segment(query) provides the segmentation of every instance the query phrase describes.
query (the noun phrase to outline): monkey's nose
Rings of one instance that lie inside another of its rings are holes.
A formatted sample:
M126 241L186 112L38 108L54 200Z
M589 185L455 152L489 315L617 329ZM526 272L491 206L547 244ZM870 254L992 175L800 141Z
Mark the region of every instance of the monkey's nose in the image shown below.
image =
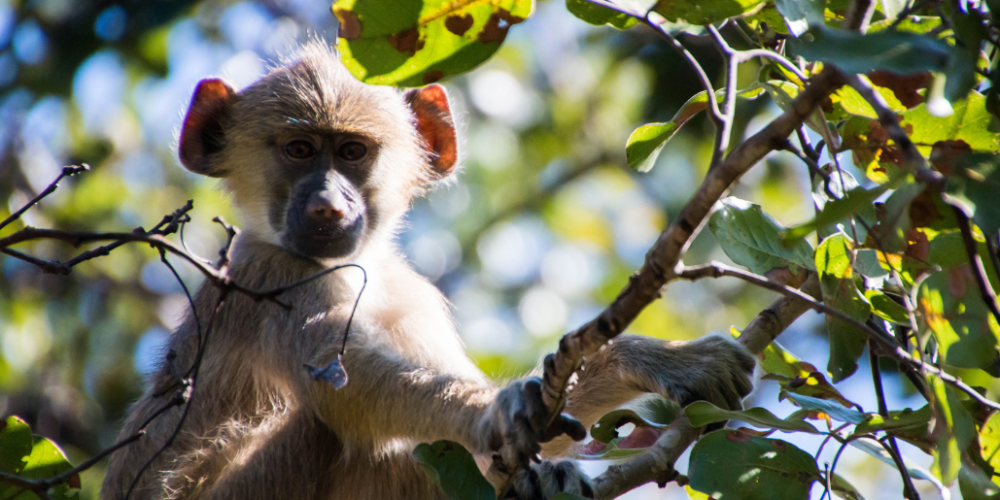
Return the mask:
M345 212L344 207L340 206L324 196L313 196L305 210L307 215L318 222L336 222L344 218Z

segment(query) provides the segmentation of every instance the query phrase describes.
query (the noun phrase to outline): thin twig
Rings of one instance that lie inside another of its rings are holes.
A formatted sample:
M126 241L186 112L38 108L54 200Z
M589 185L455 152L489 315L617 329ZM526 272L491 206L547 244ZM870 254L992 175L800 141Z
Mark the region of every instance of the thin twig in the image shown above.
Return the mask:
M977 251L977 245L972 232L971 224L963 210L957 207L952 207L955 214L973 275L979 289L982 299L994 317L998 324L1000 324L1000 306L998 308L997 297L989 282L983 263Z
M889 416L879 364L879 357L873 345L869 341L869 360L873 383L877 398L878 408L879 415L888 420ZM904 483L904 498L911 500L919 500L919 495L905 466L899 467L901 464L901 459L898 467ZM890 448L891 448L890 455L899 454L898 446L894 437L888 434L887 441Z
M729 148L733 124L735 117L735 107L737 96L737 90L738 68L741 61L735 56L735 52L728 44L715 27L710 24L706 26L724 60L728 60L725 73L726 87L726 94L721 112L722 118L721 127L717 126L715 143L710 168L714 168L719 164Z
M984 397L959 379L934 366L917 359L896 343L894 337L886 331L855 320L841 311L811 299L801 291L752 273L718 263L712 263L701 266L695 266L682 269L677 275L686 279L695 280L710 277L730 276L738 278L784 295L806 301L811 309L837 317L862 331L872 340L878 343L880 352L923 372L935 375L954 386L988 407L1000 410L1000 404Z
M0 223L0 230L19 218L24 213L58 188L58 184L63 179L89 170L90 166L86 164L82 164L78 166L67 166L63 168L59 176L42 191L31 200Z

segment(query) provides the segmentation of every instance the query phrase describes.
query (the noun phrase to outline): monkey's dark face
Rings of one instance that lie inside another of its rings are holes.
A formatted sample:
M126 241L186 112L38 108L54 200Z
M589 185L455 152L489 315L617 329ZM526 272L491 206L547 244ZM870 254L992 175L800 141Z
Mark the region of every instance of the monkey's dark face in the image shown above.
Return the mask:
M283 182L277 180L272 188L275 194L269 213L270 222L280 235L282 246L294 252L313 258L335 258L347 256L356 251L363 242L364 237L377 214L365 203L371 194L366 188L377 153L376 142L356 134L307 134L297 133L274 139L274 152Z

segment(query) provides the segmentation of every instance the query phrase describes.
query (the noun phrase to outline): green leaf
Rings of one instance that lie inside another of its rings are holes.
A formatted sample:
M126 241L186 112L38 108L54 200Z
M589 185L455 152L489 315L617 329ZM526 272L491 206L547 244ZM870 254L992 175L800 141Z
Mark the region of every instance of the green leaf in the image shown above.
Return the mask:
M619 29L627 29L638 24L638 20L633 17L596 4L591 3L586 0L566 0L566 6L567 10L579 19L590 24L599 26L607 24Z
M797 37L806 32L810 25L823 25L826 0L775 0L775 5L777 9L783 17L787 26L792 34Z
M975 437L976 429L973 419L961 402L954 390L947 386L939 377L929 376L928 380L934 396L933 407L935 418L935 427L931 434L937 436L937 442L933 451L934 461L931 470L946 485L951 485L957 477L962 464L961 459L962 451L966 450Z
M960 490L963 500L997 500L1000 496L1000 486L990 480L990 478L981 470L973 465L963 463L958 476Z
M496 500L495 490L482 475L471 454L458 443L444 440L440 440L432 444L423 443L418 445L413 452L414 456L435 483L440 486L446 497L450 500Z
M996 235L1000 232L1000 205L997 201L997 193L1000 193L1000 155L980 153L966 156L958 160L959 170L949 177L946 192L948 202L961 208L968 217L972 218L985 234Z
M752 272L762 275L773 269L788 267L793 274L799 273L799 268L813 269L812 248L805 240L797 241L788 246L784 245L780 236L785 228L762 210L760 206L731 196L719 202L717 209L710 216L708 226L724 251L735 263L748 267Z
M619 437L617 429L628 423L633 424L637 427L665 428L674 419L680 408L676 403L658 398L634 409L620 409L609 412L600 418L591 428L590 433L593 438L604 443L609 443L614 439Z
M672 23L683 22L696 25L705 25L710 24L750 12L764 4L766 0L702 0L695 2L672 0L659 0L652 9Z
M929 70L940 71L945 69L953 50L946 43L930 38L909 33L887 31L863 35L852 31L833 30L824 28L813 28L807 33L813 37L811 42L801 42L805 37L790 41L795 49L795 53L811 61L819 61L836 66L847 73L856 74L882 69L906 75Z
M44 437L32 435L27 424L17 417L12 416L1 422L0 435L0 471L15 475L29 480L48 479L70 470L72 466L61 449L52 441ZM0 482L0 499L25 500L38 499L37 495L30 492L23 492L21 488ZM50 488L48 498L59 500L77 497L76 492L71 492L69 484L61 484Z
M767 373L761 378L778 381L782 390L793 393L824 399L832 399L849 408L857 405L846 398L826 380L825 376L809 363L801 361L778 345L777 342L771 342L762 354L758 356L761 368Z
M0 471L14 474L21 470L25 463L25 457L31 452L32 444L32 436L29 426L22 420L15 416L10 416L4 421L0 423L0 465Z
M873 433L877 431L883 431L907 437L927 436L928 424L932 417L932 411L928 404L917 410L907 409L899 411L890 411L887 419L878 414L865 414L865 421L857 425L854 431L855 434Z
M947 80L944 88L945 96L950 102L962 98L976 86L976 71L980 56L980 51L983 41L988 39L988 33L983 16L974 10L962 11L957 9L951 16L952 26L957 39L954 55L950 60L945 73Z
M708 95L706 91L702 91L693 96L678 110L670 121L646 124L638 128L629 136L626 146L626 156L630 168L643 172L647 172L653 168L660 152L665 145L688 120L708 108ZM765 91L759 86L752 86L738 92L738 97L748 99L754 99ZM725 92L720 90L715 92L717 100L725 99Z
M858 249L856 254L854 266L856 271L863 276L870 279L875 279L882 278L890 274L889 270L882 266L879 259L879 254L877 250L871 249Z
M759 437L733 430L724 429L704 435L692 448L688 474L691 488L717 498L747 500L791 500L808 499L812 483L821 477L813 458L807 453L785 441Z
M874 109L855 89L849 86L843 86L830 96L831 100L834 105L839 105L844 112L850 115L858 116L873 119L877 119L877 115ZM907 109L890 89L873 85L876 92L880 95L887 105L889 109L895 112L902 112ZM863 74L859 77L868 80Z
M802 416L794 414L786 419L782 419L763 408L751 408L740 411L730 411L721 409L705 401L698 401L687 406L684 411L693 427L702 427L713 423L734 420L742 421L758 427L777 429L789 432L805 432L815 434L822 434L812 425L802 420Z
M982 426L979 431L979 443L981 450L981 456L984 461L996 471L1000 471L1000 413L994 413Z
M911 202L924 191L925 187L922 183L906 182L894 191L882 205L878 213L878 225L874 227L872 236L880 242L879 250L890 253L896 253L905 249L907 245L907 233L911 228L911 222L909 216Z
M858 490L851 484L838 474L833 473L831 480L831 484L835 494L841 498L849 500L864 500L864 498Z
M909 325L909 315L905 307L904 307L879 290L872 289L864 291L864 295L871 305L874 314L887 321L902 325Z
M994 118L986 109L985 96L975 91L969 93L967 99L953 103L954 113L947 117L935 117L927 109L926 102L903 113L901 125L924 156L929 157L935 144L944 141L963 141L972 152L1000 152L1000 131L994 122Z
M847 408L840 404L834 401L815 398L799 394L784 393L781 395L791 400L798 406L805 409L824 413L837 420L854 424L862 424L866 419L865 414L858 411Z
M530 0L499 0L488 2L454 2L447 0L431 0L398 2L389 7L385 3L356 0L338 0L332 8L340 23L339 37L344 41L338 45L341 59L350 72L365 83L414 87L436 82L444 77L469 71L492 56L503 42L511 25L518 24L531 15L534 2Z
M965 368L981 368L996 376L1000 370L1000 358L997 351L1000 328L979 294L978 287L968 264L963 264L933 274L924 280L919 289L918 305L938 344L944 362L953 366Z
M867 32L868 34L885 31L891 28L897 32L911 33L921 35L928 33L941 25L941 18L937 16L908 16L897 25L893 19L885 19L871 23Z
M783 238L786 244L796 241L823 227L838 223L855 214L870 214L873 202L891 186L884 184L869 190L860 187L849 190L844 197L828 202L819 214L811 220L801 225L790 228L784 233Z
M845 197L845 193L860 187L855 178L848 172L842 170L838 171L833 164L828 164L821 169L828 174L829 183L819 176L815 176L812 194L815 205L820 212L831 202ZM815 227L819 241L839 231L851 232L852 236L857 231L859 241L863 241L867 234L866 225L856 224L853 229L843 223ZM877 216L874 205L861 206L857 215L866 222L869 228L876 223Z
M853 245L844 233L839 233L825 239L818 247L816 253L816 268L819 274L824 303L846 314L853 319L863 323L871 313L871 306L858 289L853 278ZM835 383L853 374L857 367L857 361L864 349L867 339L866 334L855 326L843 320L827 314L825 318L828 329L830 348L830 356L827 369L831 374Z

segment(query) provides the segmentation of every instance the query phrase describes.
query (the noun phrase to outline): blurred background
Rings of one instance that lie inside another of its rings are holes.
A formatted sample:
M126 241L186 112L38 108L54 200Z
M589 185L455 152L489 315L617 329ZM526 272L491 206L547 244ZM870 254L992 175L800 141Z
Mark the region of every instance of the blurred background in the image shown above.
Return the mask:
M485 372L498 379L520 375L556 346L559 336L594 317L618 293L643 260L646 251L700 182L711 156L712 128L704 117L697 118L669 143L655 168L645 175L628 170L623 147L630 132L642 123L666 120L701 87L677 53L642 26L625 32L589 26L569 15L561 1L539 1L535 16L514 28L496 57L472 73L444 82L453 97L464 139L464 171L415 203L399 243L413 264L449 297L471 356ZM240 222L212 179L196 177L179 167L174 150L182 114L198 79L221 74L238 88L249 84L310 35L335 40L336 21L322 0L226 1L158 0L92 1L62 0L0 0L0 220L54 180L63 165L89 162L93 171L69 180L3 234L27 225L85 231L123 231L150 226L192 198L195 206L185 240L196 253L214 257L225 235L210 219L218 214L239 226ZM154 251L131 244L77 267L69 277L47 275L21 261L0 255L0 416L19 415L38 433L56 440L76 463L113 443L127 405L139 395L167 337L187 305L181 289ZM633 333L682 340L744 326L777 296L734 280L708 280L674 284L628 329ZM774 153L742 179L732 194L757 203L787 226L809 219L813 213L806 167L792 156ZM875 459L849 448L836 469L870 498L899 497L899 475ZM820 317L809 313L778 339L792 353L822 368L828 349ZM766 97L739 103L737 135L754 133L779 111ZM868 410L876 409L867 365L837 387ZM686 263L729 261L706 230L687 254ZM681 38L720 83L719 55L703 36ZM892 409L922 404L887 365L887 389ZM777 386L762 381L750 402L786 416L794 407L776 401ZM74 253L68 245L47 242L17 247L38 257L66 260ZM673 483L663 491L650 484L624 498L687 498ZM96 498L103 472L100 465L83 474L82 498ZM178 269L190 288L202 281L195 269L179 264ZM813 454L820 440L796 436L794 442ZM757 78L751 62L741 68L741 87ZM908 447L903 453L927 466L930 458ZM827 446L820 460L830 462L837 447ZM608 463L587 465L596 475ZM938 497L924 488L924 498Z

